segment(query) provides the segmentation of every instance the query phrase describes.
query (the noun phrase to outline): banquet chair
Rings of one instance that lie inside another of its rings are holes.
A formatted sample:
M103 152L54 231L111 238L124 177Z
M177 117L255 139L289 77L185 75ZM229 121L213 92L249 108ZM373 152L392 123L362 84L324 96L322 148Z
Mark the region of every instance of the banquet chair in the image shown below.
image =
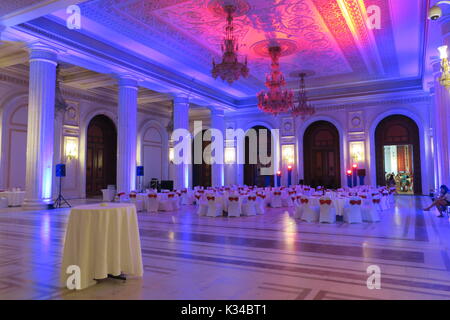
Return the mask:
M372 198L372 202L375 207L377 211L381 211L383 210L382 207L381 203L382 199L381 201L381 196L379 195L377 195Z
M228 199L228 217L239 217L241 214L241 205L238 196L229 196Z
M290 207L294 206L294 204L292 200L292 196L295 195L295 192L289 191L289 192L283 195L282 198L282 206L285 207Z
M351 197L344 208L344 221L351 224L352 223L362 223L362 219L361 206L362 202L360 198L355 197Z
M256 204L255 206L256 210L256 214L261 215L265 214L266 201L265 203L266 196L263 194L257 194Z
M363 202L363 204L361 207L362 220L368 222L379 222L380 220L379 212L378 212L377 208L373 203L373 199L368 202Z
M294 202L294 218L297 219L301 219L303 214L304 206L305 202L302 202L301 196L297 196L295 201Z
M207 211L206 215L209 217L213 217L222 216L223 210L222 205L215 196L207 196Z
M8 199L4 197L0 197L0 208L7 208L8 206Z
M208 209L208 202L203 198L205 197L203 197L197 198L197 202L196 200L197 206L197 215L200 216L206 216Z
M308 198L304 197L302 197L300 201L303 206L303 213L301 219L304 221L311 222L315 222L319 221L319 218L320 210L319 206L313 204Z
M336 210L333 204L333 200L332 200L328 197L323 197L319 199L320 209L320 217L319 219L320 223L335 223L336 219Z
M161 211L172 211L175 209L174 206L174 196L167 193L166 198L159 199L159 206L158 210Z
M279 191L274 191L272 194L271 203L270 201L270 206L273 208L278 208L282 207L282 203L281 192Z
M125 192L121 192L117 194L117 201L120 202L128 202L129 200L129 199Z
M101 192L102 190L103 201L108 202L110 202L114 200L115 190L107 189L102 189Z
M245 216L252 216L256 215L256 196L248 196L248 197L242 205L242 214Z
M194 200L191 194L189 194L187 189L183 189L182 191L181 189L181 204L184 205L192 205L194 201Z
M136 206L136 210L137 212L144 211L144 202L141 200L137 199L137 195L134 193L130 193L129 196L130 202L134 204Z
M159 207L159 201L156 193L149 193L146 200L146 208L147 212L157 212Z
M168 196L168 201L171 205L171 210L178 210L180 207L180 200L179 196L175 193L169 193Z

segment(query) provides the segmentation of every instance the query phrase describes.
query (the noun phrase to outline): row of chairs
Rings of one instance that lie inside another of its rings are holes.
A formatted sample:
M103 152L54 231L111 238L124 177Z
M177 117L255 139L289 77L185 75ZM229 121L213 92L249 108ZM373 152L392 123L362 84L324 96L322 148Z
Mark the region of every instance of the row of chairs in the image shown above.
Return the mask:
M198 201L197 214L200 216L205 216L214 217L223 216L223 212L226 211L229 217L250 216L261 215L265 213L265 203L263 198L255 196L248 196L246 200L241 203L238 197L230 196L228 199L228 203L227 208L224 208L223 201L221 201L214 196L208 196L206 201Z
M335 207L331 205L331 199L321 199L319 206L311 205L307 199L303 199L295 202L295 209L294 218L309 222L332 223L336 223L336 212ZM376 222L380 221L380 217L378 207L369 203L363 203L360 198L351 198L345 206L343 211L344 221L348 223L362 223L363 221L370 222Z

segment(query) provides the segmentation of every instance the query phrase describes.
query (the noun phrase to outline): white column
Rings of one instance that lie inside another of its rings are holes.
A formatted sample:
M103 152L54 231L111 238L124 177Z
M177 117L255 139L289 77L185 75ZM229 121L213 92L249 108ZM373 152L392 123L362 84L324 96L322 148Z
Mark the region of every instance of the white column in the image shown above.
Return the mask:
M118 121L118 134L117 157L117 191L128 193L136 188L136 161L137 139L137 118L138 86L137 81L132 78L127 76L119 77Z
M30 46L29 102L28 107L28 120L27 143L26 166L26 191L25 206L45 206L52 203L52 193L53 165L55 94L57 55L56 51L44 45L35 43Z
M448 129L450 125L449 117L450 111L450 92L440 84L439 79L441 75L440 64L440 60L434 60L432 63L434 74L433 110L432 114L434 117L434 153L437 160L437 166L435 169L435 173L438 177L438 185L445 184L449 185L450 173L450 167L449 163L450 153L450 134ZM440 21L443 43L450 46L450 17L443 17ZM422 190L425 193L429 190Z
M174 130L180 129L184 129L189 131L189 103L187 98L183 97L175 97L174 100ZM188 163L181 163L179 164L175 164L174 177L174 188L177 189L188 188L189 186L190 167ZM178 141L174 141L174 146L180 142ZM191 153L191 150L187 151Z
M211 110L211 129L215 129L222 133L222 139L221 143L217 144L218 146L222 145L221 150L215 150L215 158L218 163L213 163L211 167L212 179L212 186L215 187L224 186L224 149L225 127L224 114L223 110Z

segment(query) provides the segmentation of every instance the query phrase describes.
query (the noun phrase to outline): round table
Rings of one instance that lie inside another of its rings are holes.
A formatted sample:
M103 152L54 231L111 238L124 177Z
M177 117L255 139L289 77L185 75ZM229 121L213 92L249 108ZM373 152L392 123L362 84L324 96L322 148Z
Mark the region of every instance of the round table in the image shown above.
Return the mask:
M143 269L140 239L136 209L133 204L125 203L106 203L104 204L84 205L72 208L70 214L65 237L61 273L61 285L65 287L67 280L70 275L66 273L69 266L78 266L80 271L80 290L96 283L95 279L104 279L110 275L117 276L123 273L128 275L143 276Z

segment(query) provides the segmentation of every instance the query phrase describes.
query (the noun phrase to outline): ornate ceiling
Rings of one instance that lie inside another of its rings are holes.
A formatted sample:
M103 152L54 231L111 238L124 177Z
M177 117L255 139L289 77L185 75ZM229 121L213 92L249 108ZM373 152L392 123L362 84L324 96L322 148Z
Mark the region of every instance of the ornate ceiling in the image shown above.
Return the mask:
M307 86L315 89L357 87L364 83L376 85L381 82L398 79L402 80L421 77L423 60L426 1L422 0L91 0L81 3L82 27L78 32L91 38L124 50L185 78L194 80L235 99L250 99L264 87L265 76L269 69L270 60L262 54L266 42L285 43L291 50L291 54L281 58L281 68L286 75L290 86L296 88L298 80L290 75L302 70L312 70L315 75L307 81ZM218 2L236 2L241 13L235 20L241 54L249 59L250 77L236 82L232 86L210 77L211 59L220 59L220 44L224 30L225 18L217 12ZM366 23L366 8L375 5L381 9L381 29L370 29ZM59 10L46 17L64 26L67 13L63 10Z

